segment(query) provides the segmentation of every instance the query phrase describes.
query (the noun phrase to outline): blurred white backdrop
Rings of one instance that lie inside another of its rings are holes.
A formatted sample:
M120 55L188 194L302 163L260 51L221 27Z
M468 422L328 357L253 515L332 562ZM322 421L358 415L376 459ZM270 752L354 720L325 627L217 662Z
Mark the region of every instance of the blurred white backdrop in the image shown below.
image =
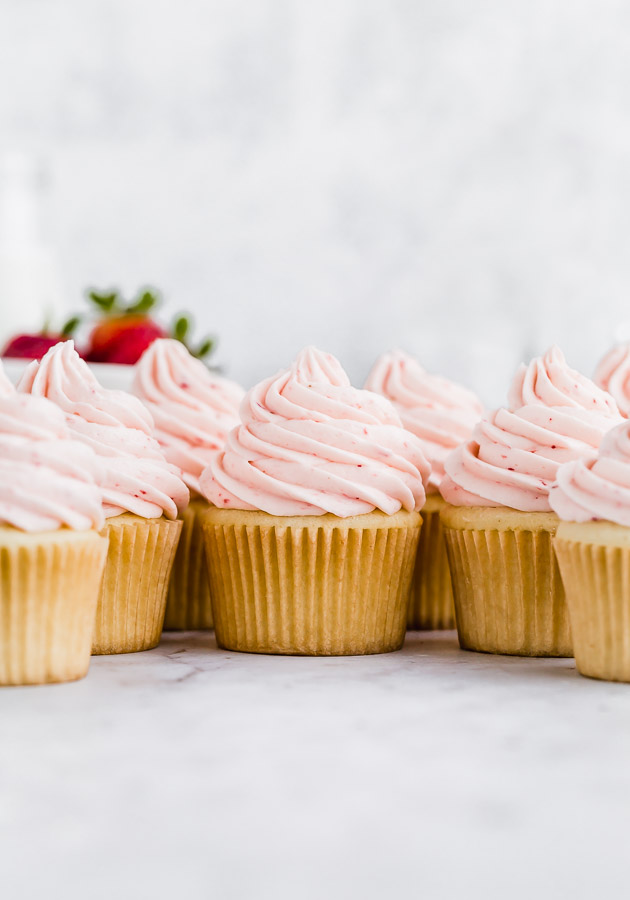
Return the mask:
M501 402L511 370L522 357L558 340L573 363L588 372L627 319L630 270L630 7L626 2L583 0L324 0L316 4L305 0L1 0L0 16L0 154L18 151L42 161L49 178L45 237L56 253L66 309L77 307L84 286L156 284L168 297L167 313L186 307L196 314L200 331L210 330L221 338L217 360L246 385L286 363L304 343L316 343L340 356L355 381L361 381L377 353L398 344L417 354L428 367L469 381L491 403ZM1 296L0 309L9 309L11 296Z

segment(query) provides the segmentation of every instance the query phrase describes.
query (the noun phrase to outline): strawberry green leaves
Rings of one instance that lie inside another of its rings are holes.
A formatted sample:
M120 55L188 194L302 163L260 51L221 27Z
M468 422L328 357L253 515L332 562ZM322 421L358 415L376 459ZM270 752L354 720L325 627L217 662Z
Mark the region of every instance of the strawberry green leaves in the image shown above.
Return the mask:
M174 320L172 331L172 337L184 344L190 353L197 358L202 359L209 355L215 345L215 340L209 336L203 339L199 344L195 345L190 343L189 337L191 330L191 317L184 315L180 315Z

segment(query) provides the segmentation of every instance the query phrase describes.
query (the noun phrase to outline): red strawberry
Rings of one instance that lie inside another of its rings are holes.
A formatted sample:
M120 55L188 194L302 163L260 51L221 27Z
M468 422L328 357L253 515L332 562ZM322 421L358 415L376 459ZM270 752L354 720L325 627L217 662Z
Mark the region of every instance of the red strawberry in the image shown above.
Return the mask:
M10 358L39 359L53 346L58 342L64 339L59 336L54 336L31 334L21 334L11 339L2 351L2 356Z
M121 315L110 319L106 319L96 325L91 334L89 348L85 358L92 362L102 362L124 364L134 364L153 341L167 336L167 332L159 325L147 316Z
M72 317L58 334L50 334L45 327L40 334L21 334L12 338L4 348L1 355L7 358L40 359L53 346L59 342L68 340L79 323L79 317Z
M169 333L148 314L161 301L156 291L144 290L130 303L125 303L117 291L105 292L90 291L87 296L98 307L102 317L92 330L85 358L91 362L126 364L134 365L151 343L157 339L169 337ZM189 346L186 340L190 325L189 321L184 315L175 320L173 331L173 337L185 344L192 353L200 358L208 354L214 346L213 340L207 338L195 350Z
M146 349L155 339L168 336L165 330L149 317L148 313L158 302L158 296L154 291L144 290L131 304L125 304L117 291L106 293L90 291L88 296L104 316L95 326L90 336L88 349L85 357L88 361L109 363L134 364Z

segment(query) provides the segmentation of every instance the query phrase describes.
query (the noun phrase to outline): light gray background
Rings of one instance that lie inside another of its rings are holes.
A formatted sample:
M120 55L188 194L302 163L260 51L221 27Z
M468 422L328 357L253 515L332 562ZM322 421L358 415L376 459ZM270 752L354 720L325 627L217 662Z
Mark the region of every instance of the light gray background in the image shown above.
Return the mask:
M630 4L619 0L182 0L0 0L0 154L16 150L42 160L50 179L46 237L56 249L70 307L86 284L155 282L168 294L171 312L185 306L221 338L220 359L245 385L288 362L300 346L311 341L337 353L359 381L378 352L400 343L434 368L472 382L489 402L500 402L517 360L557 339L573 362L588 372L630 314L628 305L630 204ZM96 661L89 679L74 686L2 693L0 764L3 897L255 897L565 897L623 897L626 868L628 694L624 687L580 680L570 662L494 659L456 652L452 636L430 654L414 639L404 654L348 661L291 661L212 654L204 646L181 657L170 649Z
M418 354L429 367L470 380L492 404L503 399L507 378L520 358L556 339L572 362L588 372L630 314L628 310L630 202L630 6L621 0L439 0L177 0L0 0L0 149L32 152L45 162L50 173L49 236L57 247L69 303L75 306L85 284L119 282L128 290L147 280L164 288L171 311L185 306L221 338L220 361L246 385L286 363L305 342L337 352L356 381L362 379L376 353L398 344Z

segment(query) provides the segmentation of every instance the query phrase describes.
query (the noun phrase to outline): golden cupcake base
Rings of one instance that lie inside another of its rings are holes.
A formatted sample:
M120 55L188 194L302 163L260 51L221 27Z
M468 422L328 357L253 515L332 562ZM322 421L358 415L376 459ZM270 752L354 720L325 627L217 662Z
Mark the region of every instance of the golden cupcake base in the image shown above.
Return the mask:
M453 629L455 625L455 614L450 571L440 514L446 503L439 494L429 494L422 510L422 526L411 589L407 624L410 630L436 630Z
M24 533L6 526L0 528L0 685L44 684L77 680L85 677L89 666L95 613L108 542L94 531L78 532L65 529L44 534Z
M403 512L390 516L377 512L345 519L330 515L303 517L278 517L259 512L210 508L204 517L203 526L207 549L216 639L220 648L255 653L309 655L360 655L398 650L404 642L410 587L421 522L420 514Z
M577 669L584 676L611 681L630 682L630 529L609 522L570 523L562 522L558 529L554 544L565 588L571 623Z
M568 613L563 586L553 548L553 539L560 520L554 513L521 512L504 508L447 506L441 513L450 565L460 646L464 649L500 654L542 657L571 657L573 653Z
M187 508L181 516L182 530L176 553L169 585L164 623L164 630L198 630L211 629L213 625L210 591L202 527L202 517L209 508L208 502L199 498L193 498Z
M170 521L164 517L149 519L127 513L108 519L102 534L109 538L109 546L97 610L92 649L94 655L135 652L154 648L159 642L163 625L169 581L182 524L181 520Z

